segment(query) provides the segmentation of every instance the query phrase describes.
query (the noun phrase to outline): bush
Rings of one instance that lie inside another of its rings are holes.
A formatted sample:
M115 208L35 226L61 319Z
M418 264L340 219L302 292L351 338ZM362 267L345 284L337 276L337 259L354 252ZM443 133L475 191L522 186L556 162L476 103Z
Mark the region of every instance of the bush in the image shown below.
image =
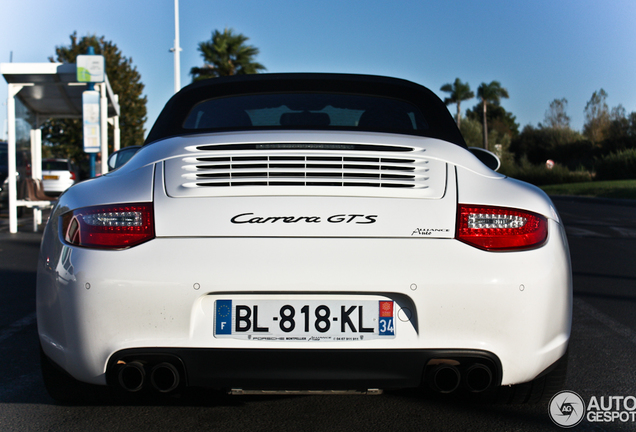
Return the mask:
M601 180L613 180L636 179L636 149L629 149L626 150L608 154L599 159L597 159L595 165L596 175L596 179Z
M536 128L528 124L519 135L519 136L513 139L510 146L510 150L518 161L525 155L532 164L541 164L550 159L557 160L561 162L569 161L570 157L569 151L577 149L577 157L586 150L590 151L590 145L586 144L578 144L583 138L579 133L568 128L558 128L540 127Z
M583 166L589 170L593 170L595 158L596 158L602 155L602 150L598 147L588 140L578 140L554 147L552 151L548 154L548 158L566 166L571 170L576 170Z
M566 166L556 164L552 169L548 169L545 164L536 165L531 163L524 157L518 164L511 161L502 161L502 165L499 172L513 178L527 182L538 186L541 185L560 184L567 183L591 181L593 176L587 171L583 170L570 171Z

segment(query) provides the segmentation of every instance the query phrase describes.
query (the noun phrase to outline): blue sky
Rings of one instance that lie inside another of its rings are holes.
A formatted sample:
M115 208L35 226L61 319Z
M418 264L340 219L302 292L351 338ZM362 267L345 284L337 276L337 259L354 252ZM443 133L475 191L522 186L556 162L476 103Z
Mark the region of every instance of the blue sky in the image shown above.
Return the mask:
M551 100L566 97L573 128L581 130L584 122L584 109L593 92L602 88L607 92L610 108L622 104L628 113L636 110L636 0L481 0L436 1L364 0L180 0L181 83L186 86L191 80L190 67L203 65L197 47L199 42L209 40L214 29L230 28L249 37L249 43L261 50L257 60L271 72L328 72L365 73L400 77L425 85L442 97L441 86L459 77L475 91L481 83L499 80L511 96L501 104L515 116L521 127L542 122ZM148 100L147 132L174 89L172 45L174 38L174 0L0 0L0 11L3 21L0 37L0 62L47 62L57 46L68 45L70 34L102 36L115 43L141 74ZM6 82L0 79L0 138L6 138ZM462 111L477 104L477 99L462 103Z

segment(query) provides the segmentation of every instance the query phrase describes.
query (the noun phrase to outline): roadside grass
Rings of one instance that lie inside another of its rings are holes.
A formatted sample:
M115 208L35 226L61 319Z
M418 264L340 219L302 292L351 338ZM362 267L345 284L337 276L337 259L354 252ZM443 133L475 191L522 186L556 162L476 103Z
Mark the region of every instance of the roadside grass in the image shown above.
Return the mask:
M556 184L552 185L539 186L549 195L558 195L581 196L604 198L636 199L636 180L615 180L611 181L597 181L577 183Z

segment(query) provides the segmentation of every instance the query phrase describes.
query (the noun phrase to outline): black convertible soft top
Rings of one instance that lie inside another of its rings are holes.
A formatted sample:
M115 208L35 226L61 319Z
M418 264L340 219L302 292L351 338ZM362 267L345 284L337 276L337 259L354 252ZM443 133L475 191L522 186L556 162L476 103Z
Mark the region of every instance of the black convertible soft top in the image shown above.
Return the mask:
M312 73L285 73L281 74L259 74L212 78L196 82L185 87L171 98L162 111L146 139L145 145L168 137L214 132L244 130L348 130L399 133L437 138L465 147L465 142L446 106L434 93L425 87L403 79L367 75Z

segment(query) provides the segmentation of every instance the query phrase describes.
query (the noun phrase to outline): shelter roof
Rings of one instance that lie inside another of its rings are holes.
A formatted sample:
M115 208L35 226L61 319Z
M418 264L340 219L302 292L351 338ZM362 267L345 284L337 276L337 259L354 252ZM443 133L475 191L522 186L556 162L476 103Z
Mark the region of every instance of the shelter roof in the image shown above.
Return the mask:
M88 84L77 82L75 63L1 63L0 70L8 84L22 84L26 85L17 95L24 105L41 118L61 117L66 118L82 118L82 93L88 89ZM119 115L119 105L106 76L106 83L109 117Z

